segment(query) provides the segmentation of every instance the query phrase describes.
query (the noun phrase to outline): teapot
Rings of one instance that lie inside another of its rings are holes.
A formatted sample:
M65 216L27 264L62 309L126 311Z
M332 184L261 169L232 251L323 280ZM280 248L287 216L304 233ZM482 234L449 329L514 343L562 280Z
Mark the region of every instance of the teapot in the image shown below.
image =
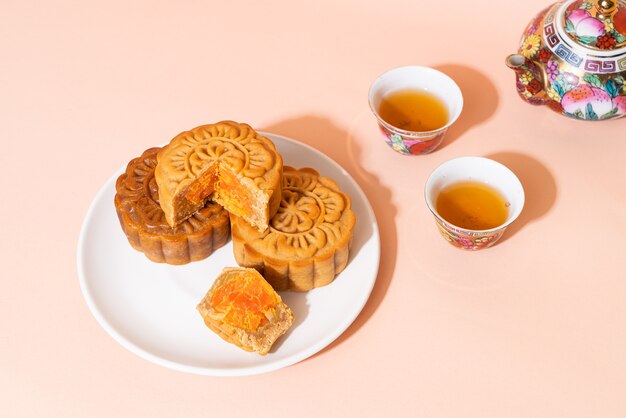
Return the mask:
M606 120L626 116L626 0L565 0L556 3L540 12L527 26L521 39L518 53L506 57L506 65L516 72L516 88L521 98L531 104L544 105L561 114L578 120Z

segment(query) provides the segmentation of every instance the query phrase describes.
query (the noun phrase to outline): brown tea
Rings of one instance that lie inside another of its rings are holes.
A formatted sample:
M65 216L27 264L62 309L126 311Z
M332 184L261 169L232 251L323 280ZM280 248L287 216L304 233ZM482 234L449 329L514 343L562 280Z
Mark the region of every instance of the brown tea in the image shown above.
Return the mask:
M423 90L409 89L403 89L388 94L383 97L378 110L379 116L387 123L397 128L404 130L418 132L423 132L436 130L445 126L448 121L448 113L446 105L440 98L433 94Z
M466 229L475 230L483 230L495 228L505 223L507 219L510 205L502 195L494 188L484 183L468 181L451 184L440 192L436 202L436 209L440 216L453 225Z

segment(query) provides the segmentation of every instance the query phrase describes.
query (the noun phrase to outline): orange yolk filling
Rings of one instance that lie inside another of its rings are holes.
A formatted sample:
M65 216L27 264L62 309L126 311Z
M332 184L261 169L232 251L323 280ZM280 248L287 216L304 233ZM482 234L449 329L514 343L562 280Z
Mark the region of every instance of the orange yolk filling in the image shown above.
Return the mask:
M230 212L237 216L251 216L253 202L251 192L241 185L235 174L230 171L222 168L220 171L218 182L216 188L219 196L217 200L220 203Z
M247 330L255 330L267 323L268 321L266 314L272 310L278 302L277 297L272 287L266 282L251 274L247 274L237 277L233 277L221 285L213 294L211 298L211 304L217 312L224 314L224 322L232 326Z

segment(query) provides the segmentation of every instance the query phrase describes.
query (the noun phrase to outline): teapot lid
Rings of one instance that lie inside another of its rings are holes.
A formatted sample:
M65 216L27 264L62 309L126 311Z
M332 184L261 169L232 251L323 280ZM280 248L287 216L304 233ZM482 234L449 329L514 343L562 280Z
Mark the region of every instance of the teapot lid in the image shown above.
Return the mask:
M615 55L616 50L620 50L626 46L626 0L569 0L564 3L556 13L556 20L569 41L580 47L594 51L594 54L601 53L600 55Z
M557 4L549 10L543 22L543 37L547 47L556 55L574 67L588 73L603 74L618 73L626 70L626 0L566 0Z

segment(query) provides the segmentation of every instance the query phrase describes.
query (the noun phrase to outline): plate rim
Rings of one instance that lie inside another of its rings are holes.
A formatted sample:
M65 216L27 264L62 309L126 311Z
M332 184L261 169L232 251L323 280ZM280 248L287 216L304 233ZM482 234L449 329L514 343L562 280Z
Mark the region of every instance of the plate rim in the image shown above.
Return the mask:
M266 373L284 368L300 362L323 350L345 332L360 314L370 297L378 277L380 266L381 249L379 228L375 213L367 196L356 179L335 160L312 146L283 135L261 131L257 131L262 135L266 136L273 140L276 138L303 147L333 164L345 176L353 183L369 217L373 220L372 227L372 235L368 240L375 239L376 252L375 267L375 274L368 289L360 304L354 306L353 311L339 322L332 333L305 349L281 359L270 363L236 368L218 368L193 366L168 359L154 354L121 335L107 320L97 305L88 289L89 285L86 277L84 255L88 227L96 209L96 202L100 201L108 189L126 167L123 166L108 177L92 199L82 221L76 250L78 279L82 295L91 313L99 324L117 343L139 357L172 370L207 376L248 376Z

